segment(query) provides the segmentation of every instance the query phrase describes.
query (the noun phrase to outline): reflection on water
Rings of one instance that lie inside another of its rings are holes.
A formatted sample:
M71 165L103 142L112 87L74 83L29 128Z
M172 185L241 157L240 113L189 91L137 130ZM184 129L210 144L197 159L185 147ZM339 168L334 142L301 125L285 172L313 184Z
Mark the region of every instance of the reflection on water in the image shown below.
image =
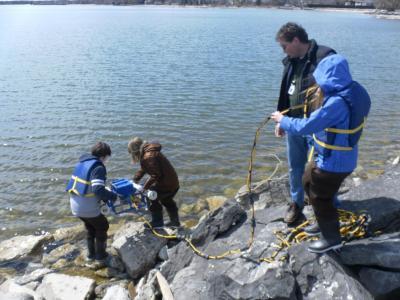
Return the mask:
M2 220L0 239L18 232L32 232L51 229L75 222L70 215L68 199L64 192L64 186L78 157L99 139L111 143L113 155L108 165L109 178L131 177L135 169L130 163L126 148L128 140L135 135L162 142L165 153L177 168L182 187L177 197L178 202L188 204L212 195L232 196L246 182L248 159L255 130L264 117L274 110L280 82L282 54L274 39L276 30L286 21L297 21L304 25L311 36L348 57L354 78L367 87L373 100L372 112L361 145L361 165L367 170L381 169L384 162L399 152L398 78L400 74L400 66L396 64L400 39L400 22L378 20L366 15L305 11L287 11L259 9L80 6L4 6L0 12L0 97L0 183L0 216ZM270 155L276 153L285 161L284 143L272 136L272 126L267 126L260 139L257 155L255 180L265 178L273 169L275 162Z

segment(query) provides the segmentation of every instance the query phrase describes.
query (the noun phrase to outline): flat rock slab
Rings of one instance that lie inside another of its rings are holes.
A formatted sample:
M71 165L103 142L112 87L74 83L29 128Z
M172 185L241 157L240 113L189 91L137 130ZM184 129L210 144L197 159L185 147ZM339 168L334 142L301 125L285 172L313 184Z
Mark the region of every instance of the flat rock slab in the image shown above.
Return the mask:
M342 262L347 265L362 265L379 267L395 271L400 271L400 256L399 252L400 246L400 233L395 233L393 234L386 234L373 238L354 241L347 243L342 249L340 255Z
M128 290L118 285L115 285L108 288L105 295L102 299L103 300L130 300Z
M48 234L47 235L33 236L34 235L24 236L17 236L7 240L0 242L0 262L3 262L20 258L22 258L32 253L46 241L48 241L52 236Z
M38 294L47 300L84 300L89 298L94 291L95 281L91 279L79 276L72 276L61 274L56 274L52 273L54 274L49 274L44 277L42 282L36 291Z
M375 299L400 299L400 273L381 270L370 268L362 268L359 273L360 280L368 289L374 295Z

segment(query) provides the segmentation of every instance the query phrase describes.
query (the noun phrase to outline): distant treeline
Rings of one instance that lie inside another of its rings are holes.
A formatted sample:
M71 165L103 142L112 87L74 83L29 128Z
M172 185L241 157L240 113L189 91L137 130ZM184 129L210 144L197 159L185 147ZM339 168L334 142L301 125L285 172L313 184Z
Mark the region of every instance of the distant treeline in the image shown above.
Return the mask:
M290 8L323 7L368 8L373 8L384 9L392 11L400 8L400 0L22 0L0 1L0 5L9 4L21 4L44 5L56 5L79 4L97 4L120 5L196 5L200 6L204 5L211 6L265 6Z

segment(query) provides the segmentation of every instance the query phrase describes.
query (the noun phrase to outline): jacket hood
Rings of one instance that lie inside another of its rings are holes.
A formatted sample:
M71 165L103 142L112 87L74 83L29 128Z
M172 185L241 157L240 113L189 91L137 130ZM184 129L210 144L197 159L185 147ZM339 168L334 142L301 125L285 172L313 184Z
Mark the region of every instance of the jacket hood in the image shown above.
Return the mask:
M326 96L327 95L341 91L347 87L348 87L352 80L347 60L343 56L336 54L325 57L319 64L313 74L316 82L320 86Z
M98 157L94 156L90 154L83 154L79 159L80 162L84 162L85 161L94 159L99 160Z
M156 142L150 142L152 143L148 143L143 146L143 154L144 152L157 151L161 151L162 147L161 144L160 144Z

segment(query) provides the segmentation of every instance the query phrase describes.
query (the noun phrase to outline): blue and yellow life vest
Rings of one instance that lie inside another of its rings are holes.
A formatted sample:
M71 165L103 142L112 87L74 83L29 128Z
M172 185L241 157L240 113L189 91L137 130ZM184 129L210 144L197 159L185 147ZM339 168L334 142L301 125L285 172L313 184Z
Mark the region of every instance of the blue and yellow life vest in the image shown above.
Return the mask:
M313 134L313 138L315 143L315 150L324 155L325 156L329 156L332 150L341 151L351 151L358 142L361 136L371 105L371 100L366 90L361 85L354 81L353 81L351 85L347 88L345 92L337 94L339 96L345 101L349 109L349 129L331 128L327 128L323 131ZM335 139L337 134L343 134L348 135L348 146L339 145L335 145Z
M86 160L81 161L77 164L69 181L66 188L67 192L76 194L77 195L85 197L93 197L94 195L91 188L90 175L92 169L96 166L103 163L96 158L93 157Z

